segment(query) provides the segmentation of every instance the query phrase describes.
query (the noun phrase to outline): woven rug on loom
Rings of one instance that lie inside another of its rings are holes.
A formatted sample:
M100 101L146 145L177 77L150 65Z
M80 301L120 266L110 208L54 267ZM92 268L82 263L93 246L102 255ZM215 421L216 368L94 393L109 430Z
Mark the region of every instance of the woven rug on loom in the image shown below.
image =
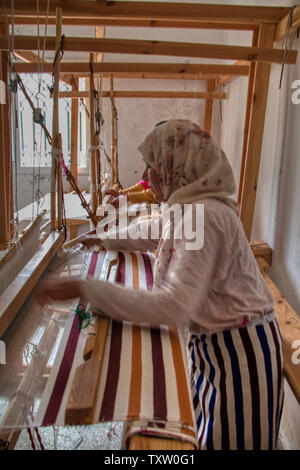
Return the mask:
M197 448L197 437L190 390L188 384L185 351L181 337L176 330L163 326L158 329L151 329L147 325L111 321L108 332L97 396L95 418L95 422L114 421L129 421L126 435L126 439L135 434L141 434L159 437L167 437L192 443ZM69 328L66 332L51 373L35 420L37 425L64 424L64 414L76 367L83 361L82 357L86 336L85 331L78 328L78 320L75 316L70 323ZM119 264L117 281L129 288L151 289L153 282L152 269L153 271L154 256L148 253L135 253L119 252L118 257ZM101 253L90 253L89 265L87 274L95 278L103 278L104 264L112 258L114 252L108 252L106 256Z

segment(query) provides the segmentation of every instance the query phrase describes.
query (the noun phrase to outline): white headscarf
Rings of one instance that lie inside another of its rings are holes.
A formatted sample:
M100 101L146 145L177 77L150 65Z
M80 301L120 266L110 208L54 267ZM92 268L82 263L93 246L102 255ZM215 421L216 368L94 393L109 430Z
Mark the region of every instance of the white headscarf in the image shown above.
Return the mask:
M197 125L187 120L170 120L154 129L144 140L138 148L147 164L156 170L159 176L164 199L169 206L175 203L187 204L210 198L215 198L219 199L228 205L237 213L238 209L238 204L233 198L236 188L233 172L229 162L224 152L211 136ZM172 253L172 241L161 240L158 252L158 258L155 273L155 283L157 284L164 274Z

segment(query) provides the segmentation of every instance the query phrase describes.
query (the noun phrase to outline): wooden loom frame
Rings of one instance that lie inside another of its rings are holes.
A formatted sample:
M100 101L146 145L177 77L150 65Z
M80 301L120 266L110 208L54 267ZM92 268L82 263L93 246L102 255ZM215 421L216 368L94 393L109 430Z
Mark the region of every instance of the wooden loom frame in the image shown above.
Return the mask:
M236 64L229 66L212 65L172 64L136 64L124 63L120 64L94 63L94 71L109 76L131 78L203 79L207 81L207 88L204 127L207 132L211 131L212 109L212 100L217 87L216 79L220 78L221 85L225 85L232 77L248 75L248 92L239 188L240 216L247 236L250 241L255 204L269 83L270 67L271 62L281 62L282 52L273 48L273 42L281 40L285 35L290 16L290 8L183 4L114 2L109 5L103 2L85 4L82 0L64 1L51 1L49 24L56 24L56 7L63 7L61 22L68 25L120 26L215 29L253 31L252 47L226 46L211 45L179 44L174 51L174 44L145 41L121 41L103 39L101 35L94 40L81 40L67 39L66 50L80 49L96 52L132 52L137 50L142 53L175 55L237 59ZM281 296L280 292L275 292L276 310L284 340L285 366L286 376L298 400L300 400L299 379L299 370L291 364L290 358L293 351L290 345L300 324L298 316ZM8 176L9 134L3 125L0 126L1 138L0 181L4 190L4 198L0 198L0 245L7 244L8 224L8 193L7 186ZM18 73L32 73L37 69L36 58L31 49L36 46L36 40L33 36L25 39L16 37L15 44L18 53L27 63L15 65ZM88 64L61 64L60 78L72 84L72 103L75 103L78 90L78 76L89 76ZM35 13L36 5L35 0L15 0L15 12L14 19L16 24L36 24L37 20ZM5 58L7 46L0 35L0 45L1 63L0 78L5 79ZM289 32L296 31L300 23L300 5L293 10ZM264 276L269 286L271 282L265 271L270 261L270 256L262 263L261 256L257 255ZM8 111L7 107L1 105L0 121L5 124ZM75 138L76 116L76 105L72 106L72 127ZM76 146L74 143L71 165L75 169ZM287 62L295 63L296 55L290 51ZM54 40L47 40L47 48L54 49ZM41 1L40 10L45 12L46 2ZM44 64L44 71L52 69L50 65ZM55 251L62 244L55 242ZM0 23L4 24L4 19L0 15ZM41 13L40 22L45 20ZM261 247L260 243L252 248ZM265 247L269 254L271 249Z

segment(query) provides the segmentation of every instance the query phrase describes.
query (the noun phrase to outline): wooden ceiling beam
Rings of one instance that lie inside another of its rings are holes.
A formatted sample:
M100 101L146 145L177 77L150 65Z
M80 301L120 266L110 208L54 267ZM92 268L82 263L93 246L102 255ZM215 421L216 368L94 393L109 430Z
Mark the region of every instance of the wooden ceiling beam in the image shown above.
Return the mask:
M244 60L257 62L276 63L281 63L284 55L284 51L279 49L238 46L221 45L158 41L112 39L90 38L66 38L63 45L64 51L89 52L153 55L163 55L181 57L187 57L204 58L228 60ZM33 51L38 50L38 38L34 36L14 36L14 42L15 50L28 50ZM290 50L286 59L286 64L292 64L296 63L297 51ZM46 42L45 49L55 51L55 37L48 37ZM0 38L0 50L9 50L6 38Z
M198 99L226 99L227 96L226 93L195 92L181 91L131 91L124 90L120 91L114 91L114 97L117 98L170 98ZM86 98L90 95L88 91L77 91L67 92L63 91L59 93L59 98ZM102 98L110 98L110 90L105 90L101 94Z
M247 76L249 72L249 64L237 65L204 64L148 63L93 63L93 69L95 74L103 74L104 77L112 74L117 78L143 78L194 79L213 79L223 75L230 76ZM66 74L74 75L82 77L87 77L90 70L89 63L85 62L79 63L70 63L66 62L61 64L61 73ZM15 63L15 68L18 73L37 73L38 69L36 63ZM43 73L52 73L52 64L43 64Z
M289 34L295 32L300 26L300 5L298 5L277 24L275 35L275 40L276 42L280 41L284 38L287 30ZM290 15L291 13L291 17L290 19Z
M106 18L80 18L82 17L73 18L63 17L63 25L68 26L98 26L121 27L133 27L156 28L195 29L205 29L238 30L250 31L258 28L258 25L254 23L232 23L228 22L217 23L210 21L191 20L187 21L161 20L124 19ZM18 16L14 17L14 25L36 25L38 21L37 15L33 16ZM55 25L55 17L48 17L48 25ZM39 24L42 25L46 23L46 17L39 17ZM0 23L5 24L6 20L4 16L0 16ZM8 15L8 22L12 24L12 17Z
M121 2L115 1L111 2L74 0L51 0L50 5L49 15L54 17L56 7L62 8L64 17L106 18L123 19L162 20L175 20L179 21L194 20L210 21L215 23L229 21L233 23L278 23L289 13L290 9L282 7L269 7L247 6L176 3L132 2ZM15 16L20 15L24 16L36 14L36 0L15 0L14 5L14 12ZM47 0L40 0L39 4L40 16L44 16L47 9Z

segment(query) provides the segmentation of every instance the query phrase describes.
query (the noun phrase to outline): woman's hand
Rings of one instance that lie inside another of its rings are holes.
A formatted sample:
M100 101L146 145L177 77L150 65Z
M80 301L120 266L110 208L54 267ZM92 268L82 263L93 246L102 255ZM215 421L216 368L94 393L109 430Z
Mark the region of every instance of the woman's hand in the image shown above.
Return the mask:
M83 282L79 280L61 280L61 278L54 278L41 281L33 293L33 298L41 307L47 303L52 303L56 301L60 302L65 301L82 296L82 289L81 289Z

